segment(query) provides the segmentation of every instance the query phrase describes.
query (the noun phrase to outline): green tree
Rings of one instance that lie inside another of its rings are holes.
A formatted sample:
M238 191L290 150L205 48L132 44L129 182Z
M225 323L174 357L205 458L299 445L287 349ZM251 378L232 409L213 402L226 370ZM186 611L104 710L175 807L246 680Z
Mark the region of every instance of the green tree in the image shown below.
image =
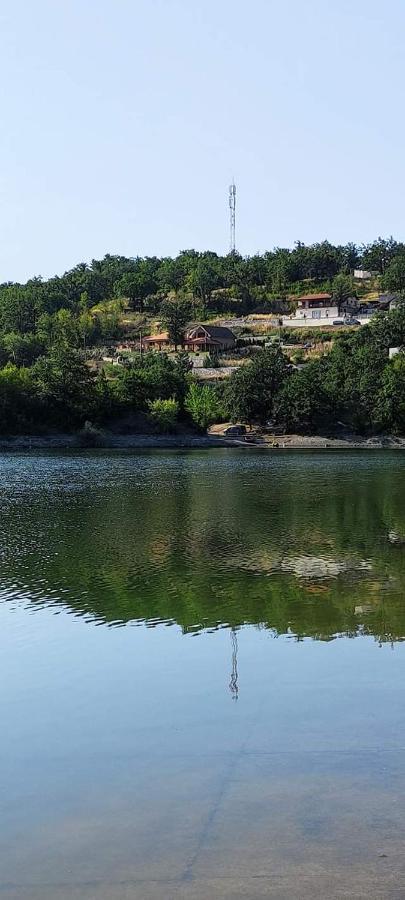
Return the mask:
M219 397L214 388L208 385L202 385L191 383L185 401L185 407L195 425L202 430L206 430L209 425L221 420L223 417L223 408Z
M164 302L161 307L161 314L160 316L162 324L166 327L169 337L177 350L178 344L183 344L184 338L184 332L187 324L190 318L190 307L187 302L179 298L169 299Z
M383 373L381 383L376 402L374 413L374 419L377 426L382 429L402 434L405 434L405 353L401 352L394 357L386 366Z
M346 300L353 295L353 279L348 275L340 273L334 277L332 284L332 292L334 300L339 309Z
M132 364L119 369L111 388L117 411L131 410L132 412L145 410L147 401L147 389L142 367Z
M158 283L160 288L166 293L173 291L176 293L184 286L185 270L180 258L173 259L167 258L162 260L158 272Z
M385 271L383 278L383 288L388 291L403 293L405 293L405 252L404 254L399 255L392 260Z
M187 373L182 363L169 359L166 354L150 352L144 355L142 359L119 368L113 383L113 390L117 403L124 409L129 409L133 411L146 411L148 401L159 399L163 400L174 398L181 407L187 390Z
M29 432L41 428L43 424L36 392L36 388L32 374L32 370L9 363L4 368L0 369L0 429L2 433Z
M205 254L198 259L195 265L191 270L187 280L187 286L192 293L193 299L199 301L203 315L209 304L211 297L213 291L221 286L221 280L219 274L218 259L215 254Z
M316 431L328 421L330 411L329 400L325 393L319 363L315 361L306 365L303 369L293 371L284 381L275 401L274 413L277 422L283 426L286 431L306 433Z
M381 345L374 339L373 330L366 327L337 340L331 352L319 361L320 376L329 403L329 407L333 412L335 420L342 420L359 431L365 431L372 427L374 419L374 412L382 375L387 359L387 353L382 351Z
M367 245L363 245L362 250L362 264L365 269L378 272L379 274L384 275L391 262L399 253L404 251L404 246L395 241L392 236L388 239L384 239L380 237L372 243Z
M157 286L156 281L153 277L143 261L142 262L142 268L140 264L138 271L123 275L116 284L115 289L117 297L124 297L128 299L133 309L138 309L142 312L144 308L144 303L147 297L155 291Z
M77 427L84 424L84 420L96 418L99 411L97 405L97 392L95 379L77 351L59 347L54 349L46 356L39 359L33 367L33 375L37 391L43 407L45 417L49 424L66 427Z
M37 334L30 333L22 334L18 332L9 332L4 335L1 341L1 346L9 360L20 366L29 366L40 356L43 351L44 347L43 343Z
M272 415L275 398L287 375L288 369L287 360L279 348L269 348L258 353L250 363L241 367L231 375L224 392L224 400L228 413L233 421L241 420L250 423L257 421L263 423Z

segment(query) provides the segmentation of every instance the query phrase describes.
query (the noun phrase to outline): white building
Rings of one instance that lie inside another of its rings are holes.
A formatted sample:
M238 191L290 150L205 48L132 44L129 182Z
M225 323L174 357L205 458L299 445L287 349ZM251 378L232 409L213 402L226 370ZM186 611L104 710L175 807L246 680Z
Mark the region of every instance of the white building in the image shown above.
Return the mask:
M372 275L371 271L360 269L355 269L353 273L355 279L358 280L366 280L371 279Z
M294 313L290 316L283 316L283 326L297 326L327 325L332 323L333 319L338 317L339 311L330 294L326 292L303 295L297 297L297 307Z

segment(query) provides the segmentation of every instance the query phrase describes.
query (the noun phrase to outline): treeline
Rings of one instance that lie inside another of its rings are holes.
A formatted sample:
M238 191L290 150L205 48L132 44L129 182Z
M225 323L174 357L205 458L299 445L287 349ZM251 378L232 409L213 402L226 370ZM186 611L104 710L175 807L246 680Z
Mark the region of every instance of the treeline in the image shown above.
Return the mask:
M54 429L81 429L87 420L98 426L138 414L154 428L168 431L179 422L191 422L203 430L210 422L234 417L248 421L262 421L275 416L282 427L313 431L326 422L341 419L357 428L393 428L402 431L401 360L388 364L388 347L403 343L403 334L397 335L402 312L392 313L354 335L337 339L331 353L300 371L292 370L280 351L260 355L234 375L226 387L199 387L190 379L188 358L182 353L176 361L150 354L125 366L96 374L89 368L89 349L107 344L129 330L123 320L129 308L142 315L153 311L179 344L185 322L221 308L243 313L259 307L277 308L287 297L307 289L311 283L333 290L343 300L351 288L351 271L359 265L378 273L381 287L405 295L405 245L389 238L359 248L351 244L336 247L326 242L309 246L298 243L293 250L281 249L246 258L236 254L221 257L212 252L183 251L175 258L130 258L109 255L88 265L82 263L60 277L31 279L25 284L0 284L0 429L4 434Z
M133 361L106 371L92 373L81 352L57 346L27 367L9 363L0 370L0 428L3 433L37 433L41 431L81 429L89 421L96 428L128 420L132 429L154 428L158 431L174 431L180 425L189 424L203 431L210 423L229 420L278 427L282 430L315 433L339 425L364 433L390 431L405 435L405 353L401 352L389 360L389 347L405 347L405 303L389 313L376 315L370 325L336 338L331 351L297 369L278 345L259 351L227 379L214 386L198 384L190 373L190 360L184 351L173 360L162 353L146 353Z
M389 347L405 348L405 303L388 314L377 314L369 325L338 337L329 352L299 368L292 367L280 348L276 347L259 353L250 364L237 370L229 380L224 393L224 406L234 419L250 423L271 423L288 432L316 433L335 426L344 426L360 433L369 433L387 431L405 435L405 352L400 352L390 360Z
M91 423L94 429L136 415L141 416L139 428L148 420L159 431L172 430L185 408L186 397L189 387L189 361L186 354L180 354L174 362L164 354L147 353L135 363L113 368L113 372L93 372L87 364L81 352L58 346L42 357L29 367L9 363L0 370L0 432L5 433L42 433L52 431L73 431L82 429L86 423Z
M221 311L247 312L260 307L277 310L277 303L313 286L334 291L335 278L350 277L355 268L363 267L379 274L384 289L402 292L405 288L405 245L392 239L380 240L358 247L353 244L334 246L326 241L308 246L298 242L293 249L279 248L249 257L242 257L238 253L220 256L213 252L184 251L174 258L106 256L101 260L93 260L90 265L81 263L63 275L44 280L35 277L24 284L4 283L0 285L0 353L13 361L29 364L51 346L62 342L81 348L108 341L120 335L123 306L128 306L137 312L159 315L163 303L174 298L187 301L194 317Z

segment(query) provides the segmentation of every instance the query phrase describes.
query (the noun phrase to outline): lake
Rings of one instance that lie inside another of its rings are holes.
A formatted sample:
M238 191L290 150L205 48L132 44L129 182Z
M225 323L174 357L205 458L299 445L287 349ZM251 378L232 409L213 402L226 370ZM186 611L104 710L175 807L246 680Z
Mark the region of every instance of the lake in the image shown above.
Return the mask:
M289 453L221 449L213 451L129 454L107 452L1 456L0 583L1 733L0 900L233 900L339 898L405 898L405 455L399 452Z

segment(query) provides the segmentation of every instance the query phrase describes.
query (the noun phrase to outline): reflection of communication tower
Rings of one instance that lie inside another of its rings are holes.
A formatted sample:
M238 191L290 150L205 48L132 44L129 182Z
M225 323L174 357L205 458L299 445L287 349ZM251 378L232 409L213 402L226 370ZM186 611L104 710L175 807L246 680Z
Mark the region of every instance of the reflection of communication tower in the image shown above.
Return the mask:
M231 632L232 654L232 669L230 681L229 686L233 700L238 700L238 671L237 664L238 644L236 630L232 628Z
M234 253L236 249L236 186L234 180L229 187L229 197L230 219L230 252Z

